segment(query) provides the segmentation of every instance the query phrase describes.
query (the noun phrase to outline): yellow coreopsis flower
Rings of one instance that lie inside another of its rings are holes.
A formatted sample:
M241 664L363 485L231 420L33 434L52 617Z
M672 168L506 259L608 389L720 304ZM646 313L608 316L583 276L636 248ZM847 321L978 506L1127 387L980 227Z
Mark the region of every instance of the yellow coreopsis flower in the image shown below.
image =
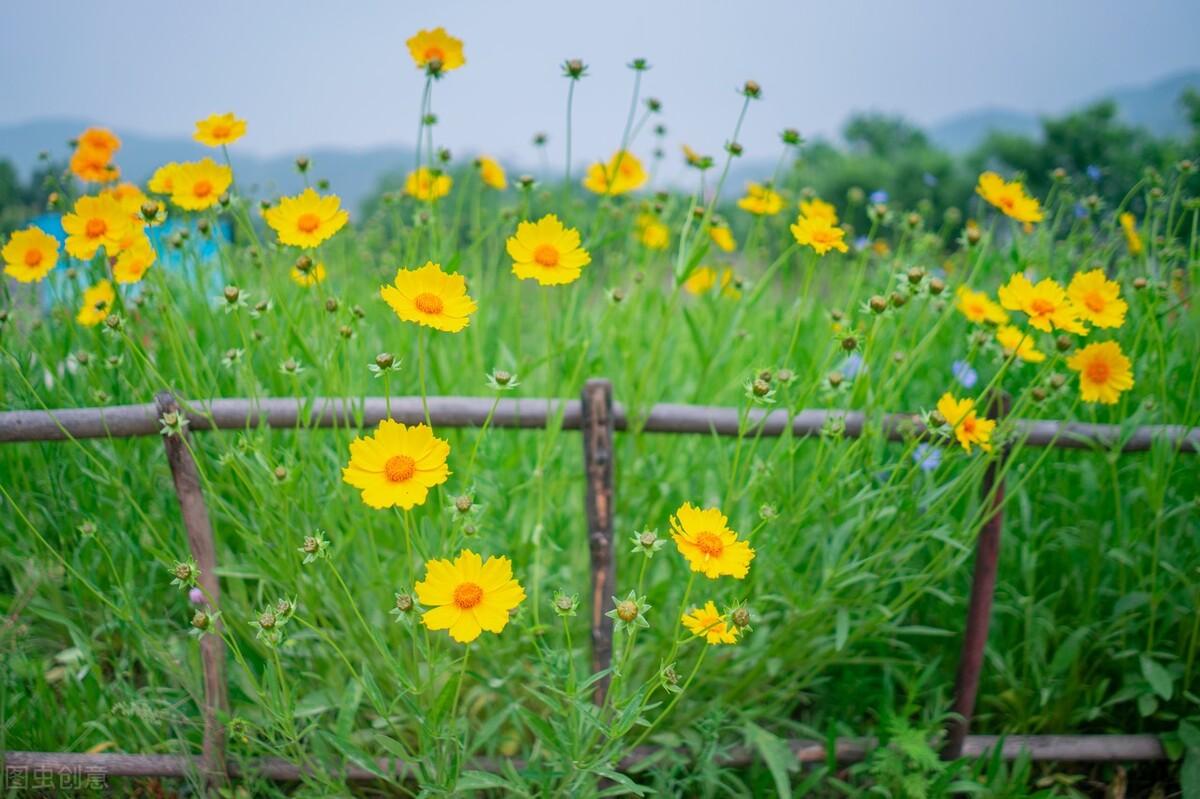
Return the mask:
M709 601L702 607L695 608L682 617L682 622L686 629L694 635L705 639L709 645L726 644L732 644L736 643L739 630L734 624L727 623L723 615L719 613L713 601Z
M684 290L693 295L701 295L707 292L716 285L716 272L712 267L702 265L695 268L683 284Z
M417 270L398 269L393 285L380 287L380 295L400 319L446 332L458 332L467 327L471 316L477 309L477 305L467 293L465 278L460 274L446 274L437 263L429 262Z
M755 552L746 541L738 539L738 534L728 527L727 519L718 508L699 509L690 503L684 503L670 519L672 537L681 553L687 560L692 571L699 572L713 580L725 574L742 580L748 572L750 562L755 556Z
M505 171L498 161L488 156L481 156L476 159L476 164L480 172L480 177L484 185L499 191L505 190L507 186L507 180Z
M709 227L709 234L710 238L717 247L725 252L730 252L736 249L737 243L731 230L728 226L714 223Z
M1087 272L1075 273L1067 289L1067 294L1075 306L1079 316L1099 328L1118 328L1124 324L1128 304L1120 298L1120 287L1118 283L1108 280L1103 270L1098 268Z
M298 285L305 287L310 287L318 284L324 281L326 277L326 270L322 262L313 263L304 271L297 266L293 266L290 272L290 278Z
M422 614L422 621L429 630L447 630L452 639L461 643L471 643L484 631L500 633L509 621L510 612L527 598L522 586L513 577L511 563L507 557L490 557L485 562L477 553L464 549L454 561L437 559L427 562L425 580L416 583L414 587L419 603L433 607Z
M664 250L670 245L670 230L660 219L652 214L643 214L638 217L636 224L638 239L642 245L652 250Z
M171 162L158 168L153 174L147 184L149 191L158 194L171 194L173 191L174 179L174 175L181 165L176 162Z
M71 172L81 179L88 182L104 183L118 179L120 172L119 168L111 163L111 152L87 146L81 144L74 152L70 158L69 165Z
M171 171L171 203L185 210L196 211L208 209L218 203L221 196L232 186L233 175L229 166L217 163L210 158L205 158L199 161L179 164Z
M1005 309L1023 312L1028 316L1030 325L1045 332L1056 330L1079 334L1087 334L1087 327L1080 321L1078 310L1068 297L1061 285L1052 279L1046 277L1034 285L1021 272L1014 274L1006 285L999 288L998 295L1001 304Z
M343 470L343 481L360 489L363 502L372 508L381 509L396 506L407 510L425 503L429 489L445 482L450 474L446 463L450 448L448 442L434 436L431 428L424 424L408 426L390 419L384 419L371 437L358 437L350 444L351 460Z
M800 214L811 219L824 219L828 221L830 225L837 225L839 220L836 209L833 205L818 198L814 198L810 200L801 200L799 203Z
M800 214L795 223L789 227L798 244L809 246L819 255L823 255L833 249L843 253L848 251L848 245L844 242L845 231L831 222L828 218L822 217L811 218Z
M113 266L113 276L118 284L131 284L140 281L146 272L156 261L156 253L148 237L143 233L139 233L130 245L122 249Z
M450 192L453 182L451 176L439 170L432 170L426 167L422 167L408 174L405 185L405 194L424 202L432 202L445 196Z
M1132 388L1134 383L1130 360L1125 356L1117 342L1105 341L1090 344L1072 355L1066 363L1069 368L1079 373L1081 398L1084 402L1111 404L1116 403L1121 393Z
M95 326L105 319L109 313L115 298L115 293L111 283L106 279L101 281L85 290L81 307L76 318L77 322L85 326Z
M420 30L406 41L411 57L418 68L424 69L436 77L446 72L459 68L465 64L463 45L461 40L449 35L443 27L438 27L431 30Z
M1015 326L1009 325L1001 325L996 332L996 339L1006 357L1010 357L1014 355L1021 360L1034 363L1045 361L1046 355L1038 350L1031 334Z
M778 213L783 207L783 201L782 196L769 187L755 182L748 182L746 186L746 194L736 202L738 207L752 214L770 216Z
M316 247L336 234L348 222L348 212L340 207L340 198L336 195L319 196L312 188L307 188L298 196L281 198L278 204L264 211L263 216L268 225L276 232L281 243L308 249Z
M1042 221L1044 217L1038 200L1027 195L1020 181L1005 181L999 174L989 171L980 175L976 191L986 201L999 209L1008 216L1020 222L1028 224Z
M633 153L626 151L618 151L605 163L596 162L590 165L583 181L583 186L594 193L602 195L617 196L637 189L646 183L648 177L641 162Z
M89 127L79 137L77 141L77 147L85 147L104 152L111 158L121 146L121 141L110 129L99 127Z
M110 195L102 196L83 196L76 201L73 212L63 216L62 224L68 235L65 248L70 255L81 260L91 259L102 246L108 255L115 255L135 224L117 199Z
M560 285L572 283L579 278L583 267L590 263L590 255L580 244L580 235L577 229L565 227L554 214L547 214L535 223L526 221L520 223L515 234L507 240L506 249L513 262L512 273L521 279L534 279L541 285Z
M1140 235L1137 228L1137 224L1135 218L1132 213L1124 212L1119 217L1119 222L1126 240L1127 247L1131 255L1136 256L1140 255L1144 250L1144 246Z
M969 321L979 324L985 323L998 324L1004 324L1009 320L1009 316L1001 306L995 302L984 292L975 291L960 285L956 290L955 306Z
M938 401L937 410L953 429L955 437L968 454L976 443L985 452L991 452L990 436L997 424L994 420L978 417L974 408L974 400L967 398L956 400L948 391Z
M36 227L30 227L23 230L13 232L0 253L5 265L4 274L22 283L39 282L55 267L58 257L58 240Z
M230 144L238 140L245 134L247 127L246 121L237 117L232 112L221 114L214 114L196 122L196 129L193 135L194 140L209 147L218 147Z

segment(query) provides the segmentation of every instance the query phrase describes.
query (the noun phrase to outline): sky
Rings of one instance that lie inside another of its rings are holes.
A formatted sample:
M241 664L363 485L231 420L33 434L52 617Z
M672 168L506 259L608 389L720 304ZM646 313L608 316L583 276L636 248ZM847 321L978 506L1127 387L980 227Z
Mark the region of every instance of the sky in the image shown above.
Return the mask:
M625 65L637 56L650 61L643 95L661 99L671 148L687 141L702 152L716 153L730 136L742 99L736 92L747 78L762 84L763 100L752 104L740 139L748 155L774 157L781 129L794 126L808 138L834 134L849 113L865 109L898 112L923 125L984 106L1057 113L1115 87L1140 85L1200 64L1200 4L1192 0L1149 0L1135 5L1107 0L1009 0L988 3L957 0L798 1L606 0L602 2L459 0L375 2L288 0L123 1L5 0L0 11L0 125L43 118L79 118L145 134L189 136L196 118L231 109L249 121L249 133L237 146L261 155L296 153L315 147L410 146L415 135L423 77L410 61L404 41L418 29L442 25L465 42L467 65L435 84L436 145L534 163L531 137L540 130L550 135L546 158L562 163L567 83L559 66L566 58L582 58L590 73L576 88L573 149L580 160L602 157L617 148L628 111L633 77ZM648 152L650 124L636 148Z

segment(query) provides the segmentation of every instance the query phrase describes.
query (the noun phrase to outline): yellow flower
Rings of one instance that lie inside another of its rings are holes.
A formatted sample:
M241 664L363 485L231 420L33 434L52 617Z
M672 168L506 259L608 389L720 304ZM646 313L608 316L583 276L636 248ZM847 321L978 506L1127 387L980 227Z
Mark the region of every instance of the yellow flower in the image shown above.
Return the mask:
M737 279L732 269L728 268L723 270L720 283L722 296L732 299L739 299L742 294L739 287L740 283Z
M1047 277L1034 285L1021 272L1014 274L1006 285L999 288L998 295L1001 305L1006 309L1025 313L1029 318L1029 325L1045 332L1059 330L1079 334L1087 334L1087 328L1079 319L1079 313L1060 284Z
M111 284L108 280L101 280L100 282L85 290L81 307L76 318L77 322L85 326L95 326L106 318L115 299L115 293Z
M303 287L310 287L324 281L326 276L326 270L323 263L316 262L312 264L305 272L295 266L291 269L290 274L291 279L297 284Z
M702 608L696 608L682 618L683 625L695 636L704 638L709 645L726 644L735 644L739 631L736 626L726 623L724 617L720 614L712 601L708 601Z
M464 549L454 561L437 559L427 562L425 580L416 583L415 590L419 603L433 607L422 614L422 621L429 630L448 630L451 638L461 643L471 643L484 631L500 633L508 622L510 612L526 599L526 595L521 585L513 577L511 563L507 557L489 557L486 563L477 553Z
M700 295L705 293L711 289L716 285L716 274L715 270L708 266L697 266L683 284L683 288L689 293L695 295Z
M648 177L640 161L633 153L626 151L618 151L609 160L607 164L597 162L590 165L583 181L583 186L594 193L602 195L616 196L635 190L645 184Z
M692 571L699 572L713 580L725 574L742 580L748 572L750 561L755 557L755 552L746 541L739 541L737 533L728 528L727 519L718 508L700 509L688 503L684 503L671 518L672 536L680 552L688 561Z
M730 228L727 226L719 224L712 224L709 229L709 234L711 239L716 246L723 251L730 252L737 248L736 241Z
M5 265L4 273L21 283L40 282L56 266L58 255L58 243L55 238L36 227L32 227L13 232L0 253Z
M1032 335L1012 325L1001 325L996 332L996 338L1006 357L1010 357L1015 354L1021 360L1034 363L1045 361L1046 355L1037 349Z
M682 144L682 150L685 158L685 162L688 166L703 170L707 169L712 166L713 162L712 157L703 155L696 151L687 144Z
M448 34L442 26L431 30L421 30L406 41L411 57L418 68L426 69L434 76L459 68L465 64L462 41Z
M1028 224L1042 221L1044 217L1038 199L1027 196L1020 181L1007 182L995 172L988 171L980 175L976 191L985 200L1013 219Z
M79 136L77 146L89 148L107 153L110 158L121 146L121 141L116 135L106 128L90 127Z
M791 231L798 244L810 246L819 255L824 255L833 248L843 253L848 252L848 245L844 242L845 231L835 225L826 218L820 217L810 218L800 214L795 223L790 226Z
M471 316L477 309L476 303L467 295L465 278L460 274L446 274L436 263L428 262L417 270L398 269L393 285L380 287L380 295L401 320L412 322L446 332L459 332L468 326Z
M1079 316L1097 327L1104 328L1118 328L1124 324L1127 305L1120 297L1120 287L1118 283L1108 280L1103 270L1098 268L1091 271L1076 273L1068 286L1067 293L1074 305Z
M139 187L129 182L124 182L100 192L100 196L110 196L119 202L122 207L139 229L144 223L141 212L142 205L150 200Z
M505 190L507 186L506 172L498 161L488 156L481 156L476 159L476 164L480 171L480 176L484 185L499 191Z
M450 192L453 182L452 178L439 170L431 170L426 167L422 167L408 174L405 185L405 193L418 200L426 202L432 202L445 196Z
M174 176L181 165L176 162L171 162L160 167L154 172L147 185L150 191L157 194L171 194L173 190Z
M434 436L430 427L420 424L410 427L389 418L380 423L373 436L356 438L350 445L351 460L343 470L343 481L362 491L362 502L373 508L380 509L398 506L406 510L425 503L430 488L445 482L450 474L446 462L450 449L448 442Z
M833 205L818 198L814 198L810 200L801 200L799 204L800 214L811 219L824 219L828 221L830 225L838 225L838 217L836 209Z
M1009 316L1000 305L995 302L984 292L978 292L961 285L956 290L956 297L955 306L969 321L979 324L985 323L1004 324L1008 322Z
M996 425L994 420L978 417L974 409L974 400L967 398L957 401L948 391L938 400L937 409L953 429L957 440L969 454L973 444L977 444L985 452L991 452L990 436Z
M179 164L171 171L171 202L184 210L196 211L208 209L218 202L222 194L226 192L232 183L232 170L226 165L217 164L210 158L205 158L199 161Z
M130 245L122 249L113 266L113 276L118 284L131 284L140 281L146 272L154 263L157 257L149 239L144 233L139 233Z
M69 255L81 260L90 260L102 246L109 255L114 255L122 242L130 232L134 223L117 200L110 195L102 196L82 196L76 202L73 212L63 216L62 225L68 236L65 247Z
M652 214L643 214L638 217L636 224L638 239L642 245L652 250L664 250L670 245L670 230L660 219Z
M1123 353L1118 343L1111 341L1093 343L1078 351L1068 359L1067 366L1080 374L1080 393L1083 401L1110 404L1116 403L1121 393L1133 387L1134 383L1130 361Z
M81 144L74 152L69 162L69 169L82 180L90 182L104 183L117 179L121 170L111 163L112 152Z
M340 208L340 198L336 195L320 196L311 188L307 188L298 196L281 198L276 205L264 211L263 216L268 225L277 232L280 243L307 249L316 247L337 233L348 222L348 212Z
M232 112L222 114L213 114L206 118L196 122L196 130L193 135L194 140L210 147L218 147L235 142L245 134L247 126L245 120L237 118Z
M1143 243L1137 228L1135 217L1130 212L1123 212L1119 217L1119 221L1125 237L1128 249L1131 255L1136 256L1140 255L1144 249Z
M737 201L738 207L755 215L773 215L782 210L783 204L782 196L769 187L755 182L748 182L746 188L746 195Z
M513 262L512 273L521 279L534 279L541 285L560 285L572 283L579 278L583 267L591 262L590 254L580 246L580 236L578 230L565 227L554 214L548 214L536 222L523 221L519 224L515 235L507 239L507 251Z

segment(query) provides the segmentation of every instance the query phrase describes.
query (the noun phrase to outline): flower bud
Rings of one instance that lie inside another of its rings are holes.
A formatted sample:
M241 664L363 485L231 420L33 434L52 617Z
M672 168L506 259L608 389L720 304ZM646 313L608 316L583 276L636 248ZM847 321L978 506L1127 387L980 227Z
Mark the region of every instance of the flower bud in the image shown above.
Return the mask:
M850 352L857 349L859 344L857 336L846 336L841 341L841 348L845 351Z
M1073 345L1072 339L1066 335L1061 335L1056 338L1055 344L1058 351L1063 352L1070 350Z
M1049 382L1052 388L1056 390L1063 388L1066 383L1066 379L1064 375L1055 373L1051 375Z
M472 497L468 495L464 494L454 498L454 505L456 510L460 513L466 514L470 512L474 505Z
M754 99L760 98L762 93L761 86L755 81L751 80L747 80L744 84L742 92L746 97Z
M264 610L257 618L258 625L265 630L269 630L275 628L277 623L277 618L275 614L272 610Z
M301 156L295 159L295 165L298 171L303 174L308 171L310 164L309 157Z
M395 608L401 612L406 613L412 610L414 606L414 601L411 595L404 593L397 593L395 596Z
M752 391L754 395L759 397L766 396L771 390L770 385L768 382L762 379L755 379L752 383Z
M732 156L736 157L742 155L743 151L743 146L737 142L731 142L726 145L726 149Z
M1047 396L1047 392L1040 387L1034 387L1031 391L1031 396L1033 400L1040 403L1045 400Z
M892 307L899 308L906 304L908 297L904 294L895 290L889 295L889 300Z
M934 277L929 281L929 291L931 295L937 296L943 293L945 289L945 282L939 278Z
M877 314L884 312L888 308L888 303L886 299L878 295L873 295L869 301L869 306L872 311Z
M505 386L512 380L512 374L506 371L497 369L493 371L493 378L498 385Z
M800 134L797 130L790 128L783 130L781 136L782 140L786 145L793 146L798 146L803 142Z
M827 381L831 388L836 389L844 382L845 378L842 372L836 370L830 372L827 376Z
M394 358L390 353L382 352L376 356L375 361L376 366L380 369L383 370L389 369L394 364Z
M731 616L733 624L739 629L746 628L750 623L750 611L745 607L738 607L733 612Z
M286 480L289 474L287 469L283 466L277 466L273 471L273 475L277 481L281 482Z
M912 267L907 272L907 279L909 283L915 285L920 283L924 279L926 272L922 267Z
M1148 284L1147 278L1141 277L1137 277L1132 281L1132 285L1134 289L1138 290L1142 290L1146 288Z
M240 297L240 291L236 286L230 285L224 288L223 294L225 299L229 304L233 304L237 303Z
M579 59L569 59L563 64L564 75L572 79L577 80L584 76L587 68L585 64Z
M639 611L637 603L627 599L618 603L616 607L617 615L621 620L628 623L633 621L637 618Z
M324 306L326 311L330 313L334 313L338 310L339 304L337 299L331 297L326 300Z
M192 618L191 623L193 628L203 631L208 629L211 624L211 618L204 610L196 610Z

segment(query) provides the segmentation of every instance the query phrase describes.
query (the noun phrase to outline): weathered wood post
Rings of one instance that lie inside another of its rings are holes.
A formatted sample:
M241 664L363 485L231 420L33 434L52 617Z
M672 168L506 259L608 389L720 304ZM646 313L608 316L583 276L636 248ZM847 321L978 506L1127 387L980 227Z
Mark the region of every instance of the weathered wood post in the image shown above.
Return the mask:
M613 442L614 428L612 384L606 379L589 379L584 386L581 398L581 423L586 481L586 512L591 571L591 632L593 672L608 668L612 657L613 620L605 616L605 609L615 589L615 563L613 534ZM597 704L603 703L610 681L607 675L597 683L594 698Z
M200 570L199 583L213 611L220 608L220 591L216 568L215 545L211 524L201 489L198 470L188 448L189 432L181 426L179 434L164 435L163 439L186 531L190 552ZM219 634L205 634L200 641L204 690L201 772L211 794L229 781L226 759L226 730L221 718L229 709L225 671L225 643ZM168 413L183 415L171 392L163 391L155 397L160 419ZM218 618L213 625L221 625Z
M1010 448L1003 446L986 468L981 487L982 499L990 507L978 537L966 623L956 678L953 711L956 715L949 723L947 740L942 752L943 759L955 759L961 757L975 707L994 596L1003 519L1002 509L1005 498L1005 487L1002 474ZM988 402L987 418L1002 420L1010 413L1011 397L1000 391Z

